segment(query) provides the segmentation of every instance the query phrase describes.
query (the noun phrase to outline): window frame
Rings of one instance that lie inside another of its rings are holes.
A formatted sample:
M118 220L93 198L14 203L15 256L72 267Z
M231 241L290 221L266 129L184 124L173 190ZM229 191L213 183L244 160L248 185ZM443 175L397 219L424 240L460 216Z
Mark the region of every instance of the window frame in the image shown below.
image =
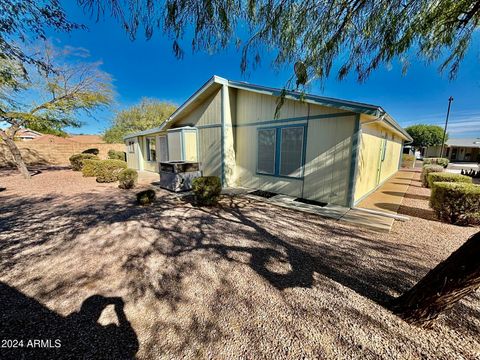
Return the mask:
M131 154L135 154L135 141L133 140L128 140L128 146L127 144L128 153Z
M156 137L154 136L148 136L149 137L146 137L145 145L146 143L147 162L156 162L157 160L157 150ZM150 147L151 139L153 139L155 148L154 147L155 153L155 159L152 160L151 157L151 151Z
M300 124L293 124L276 126L262 127L257 127L256 130L257 134L256 141L256 158L257 162L256 167L256 175L272 176L280 178L295 179L300 179L300 180L304 178L306 151L308 124L306 123L302 123ZM303 132L301 154L301 165L300 172L299 176L281 175L280 170L281 158L282 130L286 128L302 128ZM258 132L262 130L275 130L275 141L274 164L274 173L266 173L258 171Z
M157 160L160 162L168 162L169 160L168 140L168 138L167 134L163 135L159 135L158 138L158 147L160 155L160 158ZM162 139L164 139L166 147L166 157L165 155L166 160L162 160L161 138Z
M268 127L270 128L257 128L256 149L256 161L257 159L256 168L256 174L275 176L276 172L277 152L277 138L278 134L275 128ZM275 137L274 141L273 162L273 172L271 173L267 172L259 171L259 163L258 158L259 154L258 150L259 140L259 132L262 131L272 131L272 129Z

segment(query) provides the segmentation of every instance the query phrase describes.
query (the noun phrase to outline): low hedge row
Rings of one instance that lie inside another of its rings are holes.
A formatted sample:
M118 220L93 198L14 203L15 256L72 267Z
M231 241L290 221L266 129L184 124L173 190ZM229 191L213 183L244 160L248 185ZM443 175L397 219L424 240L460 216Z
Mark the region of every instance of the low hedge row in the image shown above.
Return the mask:
M469 183L441 182L434 182L430 198L430 204L439 219L453 224L462 225L473 225L480 224L480 186Z
M75 154L70 157L69 160L73 171L81 171L83 167L83 164L84 160L99 160L99 159L96 155L92 154L84 153L80 153L82 154Z
M95 166L95 171L96 181L100 183L105 183L114 182L118 181L118 178L121 171L127 168L127 164L125 161L110 159L105 160L100 160Z
M414 166L415 162L415 157L414 155L406 154L402 154L402 167L405 168L411 168Z
M449 162L450 161L446 158L424 158L423 160L423 164L426 165L439 165L445 168L448 166Z
M109 150L107 154L109 159L114 159L119 160L126 161L126 153L122 151L117 151L112 149L110 150Z
M83 161L83 166L81 170L84 177L95 177L96 175L97 164L101 162L103 160L87 159Z
M424 165L422 171L421 176L421 180L424 187L428 187L429 186L428 181L428 175L431 173L439 173L444 171L444 169L442 166L438 165Z
M435 182L444 182L465 183L472 183L472 179L470 177L463 175L454 173L440 172L437 173L435 172L431 173L429 173L427 177L428 186L432 189Z

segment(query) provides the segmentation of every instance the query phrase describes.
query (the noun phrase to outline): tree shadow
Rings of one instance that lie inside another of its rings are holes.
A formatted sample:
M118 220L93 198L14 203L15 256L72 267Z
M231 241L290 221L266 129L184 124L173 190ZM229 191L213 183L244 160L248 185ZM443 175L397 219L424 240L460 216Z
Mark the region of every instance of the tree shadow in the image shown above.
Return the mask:
M401 197L418 200L429 200L429 196L424 195L420 195L407 193L391 191L383 191L384 194Z
M134 359L139 347L136 334L125 314L123 300L119 297L105 297L101 295L94 295L84 300L79 311L66 316L60 315L43 305L33 298L27 296L16 289L0 281L0 339L16 341L1 349L0 354L3 359L36 358L63 358L67 359L84 358ZM104 309L113 304L118 324L101 325L97 322Z
M179 305L189 301L189 289L183 280L194 272L200 272L203 258L213 262L227 261L250 269L275 290L280 292L293 288L311 288L323 285L318 280L319 275L328 278L385 307L394 297L410 288L418 279L419 274L428 272L424 261L428 256L428 250L382 238L368 231L326 220L316 216L274 206L242 196L223 196L217 207L196 207L164 191L158 191L156 202L147 208L136 206L131 193L114 190L103 195L93 192L68 196L55 194L33 197L3 196L0 202L0 233L4 234L4 241L0 241L1 260L0 272L27 265L43 257L75 252L80 235L102 226L108 229L113 225L135 222L140 226L127 235L142 245L127 251L120 240L85 244L92 251L103 253L111 247L125 255L114 259L119 262L122 270L122 288L135 301L151 294L158 300L165 301L174 312ZM72 287L81 286L81 282L62 281L49 296ZM151 267L160 258L166 267Z

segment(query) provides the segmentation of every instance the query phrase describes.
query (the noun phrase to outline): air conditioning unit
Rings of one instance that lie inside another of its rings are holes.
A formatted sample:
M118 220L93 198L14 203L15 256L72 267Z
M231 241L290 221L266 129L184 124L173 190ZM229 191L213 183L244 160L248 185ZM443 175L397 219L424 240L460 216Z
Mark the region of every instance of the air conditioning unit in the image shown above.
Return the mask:
M199 168L199 162L172 161L167 162L160 162L160 187L176 192L187 191L192 189L192 181L193 179L201 176L201 172Z

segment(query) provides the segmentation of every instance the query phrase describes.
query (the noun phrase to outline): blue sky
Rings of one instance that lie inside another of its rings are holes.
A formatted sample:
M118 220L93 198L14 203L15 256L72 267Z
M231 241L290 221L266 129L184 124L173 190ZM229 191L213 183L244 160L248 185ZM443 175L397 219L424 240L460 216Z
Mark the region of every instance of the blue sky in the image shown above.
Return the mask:
M230 79L246 81L257 84L281 88L291 75L292 67L286 67L280 71L272 69L267 56L262 60L261 66L245 75L240 72L240 53L233 48L213 54L187 52L181 61L174 57L170 43L159 30L149 42L140 33L136 41L131 41L116 21L107 17L97 22L91 20L72 2L64 2L71 19L89 26L87 31L76 31L69 34L53 33L48 34L58 45L87 48L93 61L102 60L102 69L113 76L117 94L116 103L111 110L99 112L96 120L84 118L85 125L80 129L71 129L77 133L101 133L113 118L115 109L120 109L136 103L143 97L151 97L171 101L179 105L214 74ZM411 65L407 74L402 76L400 65L384 66L374 73L365 83L359 84L353 76L338 82L333 76L322 85L314 83L308 91L320 95L335 97L381 105L403 126L419 123L427 123L443 125L449 96L454 97L449 125L450 137L480 137L480 34L478 33L456 79L452 81L437 72L437 65L411 59Z

